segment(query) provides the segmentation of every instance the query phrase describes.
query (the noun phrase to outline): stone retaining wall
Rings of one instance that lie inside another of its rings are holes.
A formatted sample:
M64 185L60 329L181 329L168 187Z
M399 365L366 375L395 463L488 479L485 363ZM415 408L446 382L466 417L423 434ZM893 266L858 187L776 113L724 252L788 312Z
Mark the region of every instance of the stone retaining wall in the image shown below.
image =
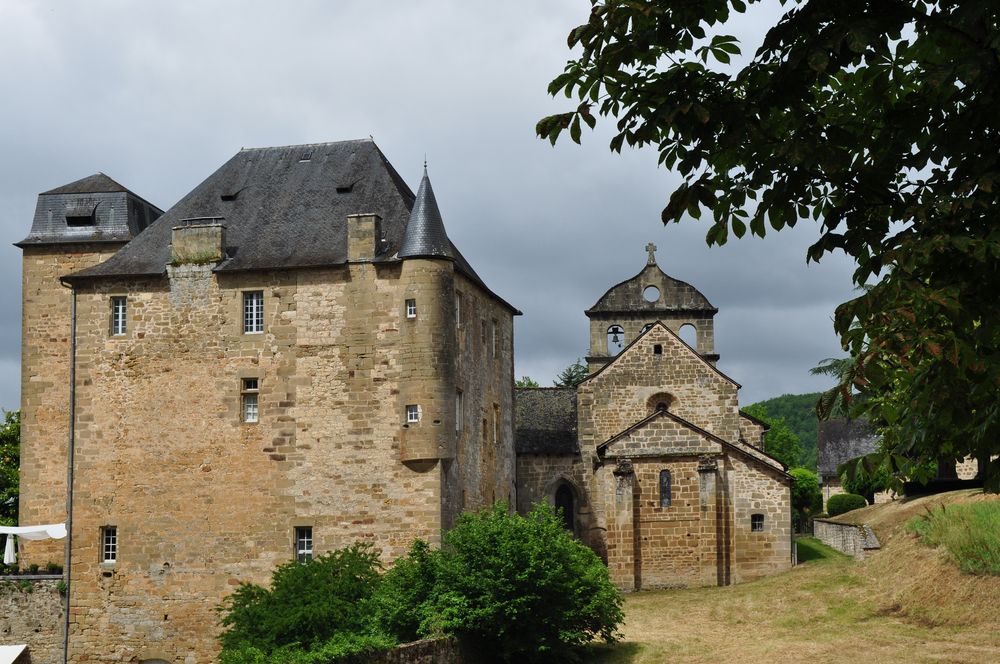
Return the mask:
M57 664L62 662L63 645L64 599L57 589L62 577L0 577L0 645L28 645L28 656L24 661L31 664Z
M440 638L438 639L429 639L406 644L372 657L367 660L371 664L462 664L468 660L463 658L458 640L454 638Z
M866 525L845 524L824 519L813 519L813 525L814 535L826 545L853 557L858 560L863 560L867 553L879 549L880 545L872 529Z

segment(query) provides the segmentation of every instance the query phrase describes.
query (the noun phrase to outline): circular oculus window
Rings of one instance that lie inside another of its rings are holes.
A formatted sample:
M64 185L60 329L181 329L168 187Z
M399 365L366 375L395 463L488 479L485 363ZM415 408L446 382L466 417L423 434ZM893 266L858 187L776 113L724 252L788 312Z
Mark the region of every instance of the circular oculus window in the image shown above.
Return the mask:
M647 286L643 291L643 296L646 301L651 303L657 301L660 296L660 292L658 288L654 286Z

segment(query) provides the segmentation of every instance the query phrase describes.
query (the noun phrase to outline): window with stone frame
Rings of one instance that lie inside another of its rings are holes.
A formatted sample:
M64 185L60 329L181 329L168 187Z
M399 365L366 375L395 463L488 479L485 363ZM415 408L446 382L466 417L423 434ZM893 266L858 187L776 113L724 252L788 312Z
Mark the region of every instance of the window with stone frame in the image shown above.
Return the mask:
M113 563L117 562L118 556L118 539L116 526L105 526L101 528L101 563Z
M764 514L751 514L751 532L763 532L764 528Z
M413 404L407 404L406 407L406 412L405 414L407 423L416 423L420 421L420 409L419 405Z
M463 298L462 293L456 291L455 296L455 317L456 327L461 327L462 321L462 302Z
M456 390L455 413L455 420L456 418L455 427L457 432L462 432L464 425L464 396L461 390Z
M411 298L405 300L405 314L407 318L411 319L415 319L417 316L417 309L416 300Z
M500 408L498 404L493 404L493 429L492 433L494 446L499 445L500 435L499 436L500 420Z
M259 422L259 378L243 378L241 382L241 418L242 422L251 424Z
M127 298L124 296L115 296L111 298L111 325L110 327L112 336L124 336L127 331Z
M659 476L659 506L663 508L671 507L672 481L671 471L665 469L660 471Z
M500 337L498 327L498 323L496 319L492 319L492 347L493 349L492 354L495 359L499 356L500 342Z
M307 562L313 559L313 530L311 526L300 526L295 528L295 548L296 560L301 563Z
M487 341L487 323L485 319L481 321L481 344L483 348L484 352L485 352Z
M254 334L263 333L264 329L264 313L263 308L264 296L263 291L247 291L243 292L243 334Z

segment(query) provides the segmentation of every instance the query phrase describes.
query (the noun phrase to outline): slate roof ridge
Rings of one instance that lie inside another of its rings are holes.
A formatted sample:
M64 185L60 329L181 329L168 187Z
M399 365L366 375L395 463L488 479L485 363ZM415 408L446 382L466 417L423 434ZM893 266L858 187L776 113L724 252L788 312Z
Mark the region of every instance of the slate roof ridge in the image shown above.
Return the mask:
M122 192L134 195L129 189L101 171L40 193L39 195L76 194L99 193L118 193Z
M707 360L695 349L688 344L661 321L657 319L650 328L641 333L613 357L602 367L582 380L581 384L594 378L599 375L607 369L648 334L653 329L657 326L661 327L668 333L691 351L693 355L710 369L721 377L734 385L739 389L742 385L713 365Z
M349 139L334 141L325 141L296 144L291 144L272 146L246 147L241 147L239 152L262 151L272 151L299 148L307 148L355 143L372 143L377 148L374 139L370 138Z

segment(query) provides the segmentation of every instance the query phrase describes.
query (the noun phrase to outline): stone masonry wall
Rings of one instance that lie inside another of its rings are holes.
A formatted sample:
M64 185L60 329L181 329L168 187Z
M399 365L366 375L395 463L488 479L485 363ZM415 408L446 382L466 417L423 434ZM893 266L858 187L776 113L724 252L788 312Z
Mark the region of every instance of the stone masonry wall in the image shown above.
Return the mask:
M868 552L879 549L879 544L874 534L868 526L840 523L824 519L813 519L813 535L826 545L853 557L858 560L863 560Z
M60 284L60 277L106 260L122 244L28 246L23 249L22 269L21 456L20 464L21 492L19 523L24 524L63 523L66 519L66 492L69 409L69 376L71 313L71 290ZM23 549L23 564L56 562L61 564L65 557L63 541L46 540L28 543Z
M293 559L294 527L312 526L315 555L362 539L376 545L387 563L405 552L416 536L437 543L442 526L457 512L454 496L464 494L469 502L502 497L512 487L512 452L495 453L489 464L469 453L482 433L473 423L455 460L400 462L405 403L400 398L403 355L404 297L399 265L362 264L325 269L215 276L209 266L172 266L170 279L95 284L81 292L79 310L78 414L71 610L71 661L135 661L154 656L176 664L213 661L217 651L217 604L241 582L266 583L274 566ZM497 402L504 445L512 439L510 401L471 389L465 396L466 421L475 422ZM481 313L497 317L501 356L493 361L496 373L512 379L510 312L480 305ZM243 292L264 292L264 333L243 334ZM108 336L109 296L127 293L130 326L124 338ZM241 422L241 380L258 379L260 421ZM120 543L117 563L100 562L99 539L103 526L116 526ZM465 361L462 372L469 384L491 379L472 358Z
M0 577L0 644L18 645L27 644L29 657L26 661L32 664L58 664L62 662L64 613L63 597L58 591L59 579L41 579Z
M727 471L729 482L729 492L733 505L732 538L732 560L731 581L738 584L789 569L792 564L792 548L791 499L789 482L781 472L758 463L750 461L738 454L730 454L727 461ZM753 514L763 515L762 531L753 532L751 524Z

